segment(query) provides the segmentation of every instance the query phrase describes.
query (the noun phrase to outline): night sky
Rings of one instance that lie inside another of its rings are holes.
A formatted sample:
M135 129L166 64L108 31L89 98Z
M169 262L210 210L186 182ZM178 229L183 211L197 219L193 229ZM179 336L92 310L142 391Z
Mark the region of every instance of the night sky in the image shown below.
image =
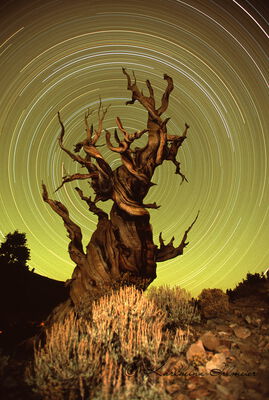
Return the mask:
M116 126L115 117L120 116L125 128L131 132L146 128L147 111L137 102L133 105L124 105L131 98L121 67L135 71L139 87L146 91L145 79L150 79L155 90L156 99L160 100L167 83L162 79L165 72L173 78L175 86L166 115L171 117L168 127L169 134L182 134L185 121L190 125L187 139L177 155L189 183L180 184L181 180L172 163L166 162L155 171L153 182L158 183L150 191L144 203L156 202L162 208L151 211L151 221L156 245L161 230L166 241L175 236L176 246L200 209L200 217L189 234L189 244L183 256L158 265L156 285L167 283L184 287L196 295L204 288L212 287L227 288L233 287L249 272L262 272L269 266L268 181L268 70L268 41L265 2L254 0L185 0L135 0L19 1L1 1L0 24L0 149L1 153L0 176L0 241L8 233L16 229L26 233L31 253L30 265L38 273L55 279L64 280L70 278L74 265L69 258L67 247L69 242L62 221L41 198L41 181L46 184L51 198L59 200L68 207L72 219L82 227L85 245L94 231L97 220L74 190L75 186L81 187L87 195L93 194L87 182L71 182L55 193L65 169L68 173L83 172L59 147L57 141L60 131L57 115L59 110L66 127L65 146L70 149L85 136L84 113L88 107L97 111L100 95L104 106L111 105L103 126L112 131ZM120 165L119 157L104 146L100 150L113 168ZM107 211L112 206L111 202L97 204ZM91 121L96 125L98 120L96 111Z

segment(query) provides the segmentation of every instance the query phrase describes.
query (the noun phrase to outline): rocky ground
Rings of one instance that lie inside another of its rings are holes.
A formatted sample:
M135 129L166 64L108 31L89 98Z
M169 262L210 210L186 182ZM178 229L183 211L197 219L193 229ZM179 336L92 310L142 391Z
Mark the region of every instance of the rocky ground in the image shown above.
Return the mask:
M200 324L190 326L189 343L185 350L180 357L171 357L162 368L149 374L149 380L160 382L174 400L263 400L269 397L269 338L268 301L254 296L249 296L233 301L229 306L229 312L224 313L220 318L203 319ZM8 362L2 355L0 358L5 365L0 366L0 398L7 400L38 400L23 382L23 372L25 365L24 353L17 349Z
M230 311L220 318L204 319L201 324L190 327L190 344L182 356L170 358L167 363L157 372L165 375L157 378L162 381L166 389L172 396L173 400L263 400L269 397L269 339L268 302L250 296L242 299L237 299L234 303L230 303ZM155 373L151 373L152 379L156 379ZM174 376L170 373L174 370Z

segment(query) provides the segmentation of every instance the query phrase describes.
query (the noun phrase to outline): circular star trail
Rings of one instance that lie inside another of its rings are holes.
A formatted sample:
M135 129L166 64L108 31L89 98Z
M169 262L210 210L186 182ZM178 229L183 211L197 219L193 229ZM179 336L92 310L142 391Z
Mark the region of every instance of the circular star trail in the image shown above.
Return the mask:
M162 207L151 211L151 221L156 245L160 231L167 242L175 235L175 244L179 243L185 230L201 210L198 220L189 234L189 244L183 256L158 265L156 284L181 285L195 295L207 287L231 288L248 273L263 272L268 266L269 257L268 244L268 84L268 41L266 13L262 2L251 0L226 1L210 0L88 1L50 1L30 0L26 2L16 0L1 2L0 65L0 94L1 112L0 119L1 181L0 204L1 209L0 228L1 238L16 229L26 232L31 253L30 265L39 273L60 280L68 280L74 267L67 252L68 240L61 219L41 200L41 181L47 185L50 197L60 201L68 207L72 219L82 227L85 245L94 231L97 221L80 199L74 189L76 182L69 183L53 194L65 173L82 172L59 147L57 141L60 131L57 115L58 110L66 127L65 146L70 149L85 135L84 114L88 108L96 111L92 114L92 123L97 124L97 112L100 96L105 106L111 104L103 126L111 130L116 126L115 117L120 117L126 129L130 131L145 129L147 113L140 104L124 105L130 97L121 67L135 72L139 86L146 92L145 80L150 79L155 91L156 99L160 101L166 82L162 79L165 72L173 78L175 86L166 115L172 117L167 126L169 134L182 134L186 121L190 126L188 137L178 154L182 171L190 182L181 184L173 165L167 162L156 170L152 181L158 184L151 189L144 202L155 202ZM114 169L121 164L117 156L104 146L100 151ZM88 195L93 194L86 181L78 184ZM112 202L99 204L108 212Z

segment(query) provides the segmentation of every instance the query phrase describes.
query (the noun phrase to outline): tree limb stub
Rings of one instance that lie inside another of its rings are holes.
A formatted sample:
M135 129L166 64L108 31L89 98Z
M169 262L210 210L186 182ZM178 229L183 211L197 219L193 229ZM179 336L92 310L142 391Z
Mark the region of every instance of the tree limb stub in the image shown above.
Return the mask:
M144 204L143 203L143 207L148 208L154 209L158 209L162 206L158 206L155 201L154 203Z
M197 214L197 215L193 222L192 223L185 232L182 239L180 244L176 247L173 246L174 236L166 246L163 241L162 234L159 235L160 247L157 251L156 257L156 261L159 262L165 261L176 257L183 254L184 247L185 248L188 244L188 242L186 242L188 233L190 231L197 220L199 215L199 210Z

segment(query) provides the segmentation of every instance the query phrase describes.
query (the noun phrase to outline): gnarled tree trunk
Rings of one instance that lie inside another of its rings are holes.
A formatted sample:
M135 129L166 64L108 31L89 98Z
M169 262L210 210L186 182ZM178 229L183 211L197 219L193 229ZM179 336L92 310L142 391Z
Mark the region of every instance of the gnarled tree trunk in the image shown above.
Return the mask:
M160 234L160 247L154 244L148 209L158 207L156 203L144 205L143 201L153 183L151 181L155 168L162 164L164 160L171 160L176 165L176 173L180 175L182 181L187 180L180 170L180 164L176 159L177 151L185 139L189 126L185 123L185 130L181 136L167 134L167 124L169 118L162 120L161 115L166 111L170 94L173 89L172 79L166 75L167 87L163 95L160 108L156 109L153 89L149 81L146 81L150 96L144 96L137 87L135 76L133 85L129 73L122 69L127 78L128 88L132 93L132 99L126 103L131 104L138 100L148 111L147 129L130 134L126 132L119 117L116 118L117 125L123 136L121 140L116 129L114 135L117 146L112 145L110 132L106 130L106 143L110 150L118 153L121 157L122 165L113 171L100 153L96 144L103 131L103 121L108 108L104 108L100 102L98 113L99 120L98 129L94 131L93 126L89 126L88 119L92 112L87 112L85 116L85 123L87 135L85 140L76 144L74 153L66 149L63 144L65 128L58 113L62 130L59 139L60 147L74 160L88 170L86 174L65 175L59 190L65 183L79 179L90 179L92 187L95 193L95 200L85 196L79 188L76 189L81 199L87 202L90 211L98 216L97 228L85 250L82 245L82 235L80 227L70 219L68 210L63 204L48 197L46 186L43 183L43 198L63 220L70 237L69 250L70 257L76 265L72 277L68 282L70 289L70 298L67 303L58 307L52 317L53 320L61 318L70 307L74 307L79 311L89 307L92 301L114 288L124 285L133 284L144 291L156 277L157 262L168 260L182 254L186 243L187 235L197 218L185 232L179 246L173 247L173 238L166 246ZM105 200L112 199L114 204L109 215L97 206L97 202ZM131 148L131 144L147 132L148 142L144 148ZM76 154L82 149L86 154L85 158Z

